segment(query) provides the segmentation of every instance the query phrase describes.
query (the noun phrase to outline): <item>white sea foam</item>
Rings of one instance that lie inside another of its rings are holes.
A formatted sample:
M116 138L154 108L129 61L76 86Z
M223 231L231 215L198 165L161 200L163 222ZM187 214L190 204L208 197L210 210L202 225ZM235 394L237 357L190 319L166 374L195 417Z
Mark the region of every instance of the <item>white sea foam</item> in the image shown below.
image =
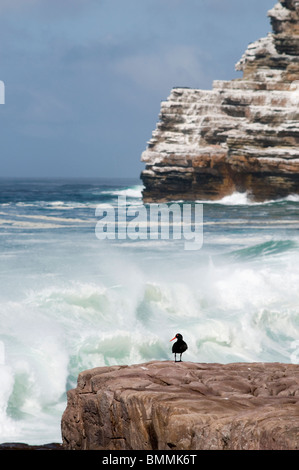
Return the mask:
M125 196L128 198L132 198L132 199L136 198L141 199L142 195L143 186L138 185L140 186L136 186L124 189L107 191L101 191L100 195L101 194L105 195L118 196Z
M152 259L136 264L126 251L113 257L110 252L98 260L104 277L102 281L90 282L71 281L60 283L58 278L45 288L38 281L20 302L1 303L2 324L11 339L8 349L7 362L16 375L23 373L27 378L28 390L35 384L39 388L22 404L22 410L33 411L33 402L43 406L58 399L63 392L68 373L75 377L80 368L122 362L129 362L169 356L167 337L170 331L183 328L194 345L188 353L190 360L209 359L205 349L208 342L213 345L215 355L218 347L221 351L218 360L228 360L233 357L261 359L263 351L275 358L275 342L269 342L268 331L274 331L278 334L282 324L284 333L294 340L297 333L292 322L298 318L298 293L299 273L296 257L272 259L270 264L258 265L241 261L229 264L202 266L191 265L184 269L178 263L176 275L166 256L156 263L157 272L151 267ZM255 339L248 352L247 333ZM279 316L282 305L286 306L285 312ZM96 263L88 268L95 270ZM278 347L277 358L281 356ZM43 367L48 371L45 377ZM270 343L273 350L267 348Z
M65 282L61 284L53 279L54 284L45 288L39 283L18 302L1 304L2 328L6 333L6 362L0 368L1 384L5 383L0 399L3 423L10 424L10 440L18 439L16 423L12 418L15 414L25 414L18 427L24 433L22 439L28 441L34 438L38 442L38 437L33 432L34 426L41 425L43 429L51 428L51 440L60 440L60 417L58 411L65 407L65 389L74 387L78 373L84 369L105 365L137 363L155 359L172 359L168 341L178 331L182 332L189 345L185 360L200 362L217 362L273 360L291 361L291 346L299 335L298 283L299 273L295 259L288 270L281 269L281 264L262 267L240 264L219 266L212 264L207 268L191 266L179 274L165 274L171 269L166 260L158 265L158 274L145 262L143 270L124 254L122 259L100 258L106 275L102 282ZM5 410L10 402L11 413L7 414ZM0 439L7 435L0 428ZM45 435L39 438L45 442Z
M232 206L255 205L262 205L280 202L285 201L295 202L299 202L299 195L290 195L283 198L264 200L266 201L259 202L252 200L250 196L247 192L235 192L229 195L217 200L200 200L196 201L199 203L212 204L216 204Z
M240 193L236 192L231 195L224 197L218 201L220 204L229 205L247 205L251 203L247 193Z
M18 202L14 205L19 208L47 208L55 210L67 210L85 208L95 208L97 204L92 202L65 201L37 201L32 203ZM8 204L0 204L1 207L12 206L12 202Z
M297 195L293 194L295 195L290 195L285 198L286 201L295 202L299 202L299 195Z
M47 223L40 222L36 222L26 221L4 219L0 221L0 225L4 226L7 225L11 227L17 228L20 229L50 229L61 228L63 224L59 224L51 223L50 219ZM71 225L70 223L69 227L73 226L74 227L78 226L76 225ZM82 223L82 221L79 222Z
M6 411L8 401L13 389L14 378L13 373L10 367L5 364L5 348L4 343L0 340L0 375L1 379L0 396L0 435L2 439L4 435L9 439L12 435L14 436L18 434L18 429L17 424L11 418L7 416Z

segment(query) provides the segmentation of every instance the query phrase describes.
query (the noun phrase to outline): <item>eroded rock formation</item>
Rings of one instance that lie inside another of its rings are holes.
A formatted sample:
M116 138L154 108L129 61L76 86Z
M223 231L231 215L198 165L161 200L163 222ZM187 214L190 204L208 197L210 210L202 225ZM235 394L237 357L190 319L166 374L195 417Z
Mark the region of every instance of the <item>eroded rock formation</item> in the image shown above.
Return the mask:
M83 372L79 375L77 388L68 392L68 403L62 419L62 435L64 448L71 450L205 450L299 449L299 366L291 364L267 363L202 364L186 362L178 363L166 361L127 366L117 366L97 368Z
M168 99L161 104L160 120L141 158L147 166L141 175L144 185L144 202L155 202L175 200L215 200L237 191L246 192L254 199L261 201L299 193L299 2L295 0L281 0L268 13L272 26L272 34L249 45L247 50L237 64L236 69L243 72L243 78L227 81L214 81L212 90L205 91L196 89L180 88L173 89Z

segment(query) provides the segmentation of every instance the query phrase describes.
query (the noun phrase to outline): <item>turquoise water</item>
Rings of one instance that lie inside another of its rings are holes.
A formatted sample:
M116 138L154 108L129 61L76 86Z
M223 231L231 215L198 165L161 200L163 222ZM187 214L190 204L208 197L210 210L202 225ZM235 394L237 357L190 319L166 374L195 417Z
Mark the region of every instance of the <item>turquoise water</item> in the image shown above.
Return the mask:
M190 346L183 359L187 361L206 362L266 361L297 362L299 355L299 245L298 241L299 219L299 199L296 195L282 200L256 204L250 202L246 194L236 194L217 202L198 201L203 205L203 246L200 250L186 251L182 239L131 239L99 240L96 235L96 225L99 219L95 212L99 204L116 207L120 196L126 197L127 206L137 210L143 207L141 196L142 187L138 180L1 180L0 185L0 313L1 317L0 340L0 441L22 441L30 444L60 441L60 419L66 404L66 391L76 386L77 375L82 370L98 366L137 363L145 361L172 359L170 339L179 331Z

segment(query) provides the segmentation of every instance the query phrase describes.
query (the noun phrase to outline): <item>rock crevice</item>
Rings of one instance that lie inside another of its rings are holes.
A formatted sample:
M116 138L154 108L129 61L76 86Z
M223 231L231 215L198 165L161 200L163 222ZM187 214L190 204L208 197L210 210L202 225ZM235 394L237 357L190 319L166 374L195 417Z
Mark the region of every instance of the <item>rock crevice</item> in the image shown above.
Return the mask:
M141 158L146 166L141 175L144 185L143 197L145 202L155 202L175 200L193 200L218 199L236 191L247 192L255 200L262 201L299 193L299 2L294 0L281 1L268 12L272 26L272 32L265 37L249 45L247 50L236 65L236 69L244 73L242 78L229 81L213 81L213 90L204 90L185 88L174 88L167 100L161 103L160 119L149 143Z

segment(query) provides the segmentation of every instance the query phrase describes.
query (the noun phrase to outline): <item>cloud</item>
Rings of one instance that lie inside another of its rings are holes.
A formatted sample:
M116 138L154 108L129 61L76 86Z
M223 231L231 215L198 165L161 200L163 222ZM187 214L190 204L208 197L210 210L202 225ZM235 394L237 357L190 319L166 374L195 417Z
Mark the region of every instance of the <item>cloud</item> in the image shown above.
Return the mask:
M38 0L0 0L0 11L1 13L7 10L14 10L22 8L27 8L33 5L38 3Z
M87 6L91 4L96 4L96 0L0 0L0 13L11 12L21 12L21 13L34 9L38 14L45 15L49 18L54 17L59 17L63 14L68 14L68 16L71 16L79 10L86 9Z
M196 47L185 45L181 45L175 46L169 45L155 52L141 53L121 58L115 65L116 72L123 75L131 80L141 88L155 91L166 87L171 88L174 86L191 86L198 87L202 76L202 68L200 60L200 54Z

